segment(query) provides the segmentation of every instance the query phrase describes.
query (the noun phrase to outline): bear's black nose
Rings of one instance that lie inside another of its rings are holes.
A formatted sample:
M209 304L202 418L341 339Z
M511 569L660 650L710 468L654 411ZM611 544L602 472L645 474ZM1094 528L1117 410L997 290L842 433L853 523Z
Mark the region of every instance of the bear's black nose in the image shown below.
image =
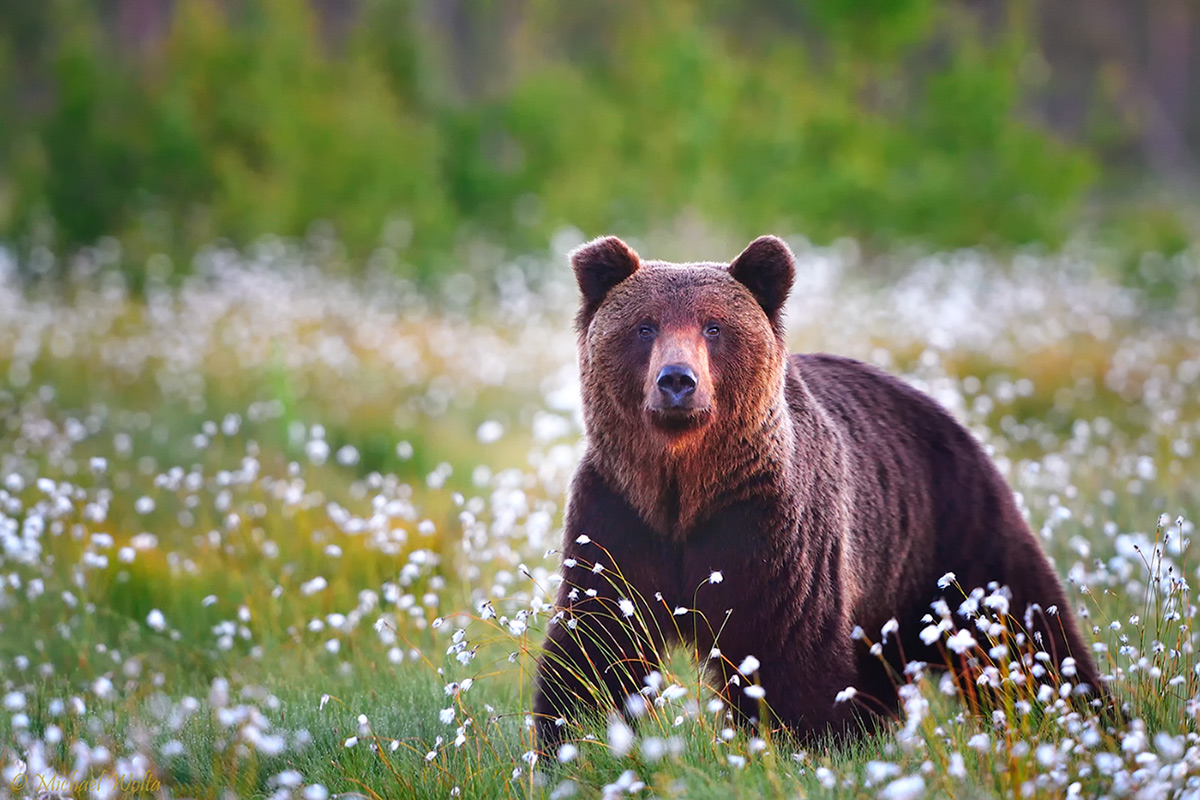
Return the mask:
M657 378L657 385L667 401L669 406L682 406L690 395L695 391L697 384L696 377L691 368L681 364L674 364L663 367Z

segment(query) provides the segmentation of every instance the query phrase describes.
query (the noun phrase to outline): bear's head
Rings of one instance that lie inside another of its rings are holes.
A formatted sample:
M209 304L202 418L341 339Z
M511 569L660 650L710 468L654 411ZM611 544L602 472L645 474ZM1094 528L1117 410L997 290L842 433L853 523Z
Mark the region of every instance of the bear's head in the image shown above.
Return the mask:
M697 440L723 422L735 428L751 423L776 405L782 389L786 358L782 312L794 278L794 259L788 247L778 238L766 235L752 242L731 264L675 264L643 260L627 245L616 237L597 239L572 252L571 260L583 300L577 319L585 416L592 438L611 438L617 430L647 445L656 439L673 449Z

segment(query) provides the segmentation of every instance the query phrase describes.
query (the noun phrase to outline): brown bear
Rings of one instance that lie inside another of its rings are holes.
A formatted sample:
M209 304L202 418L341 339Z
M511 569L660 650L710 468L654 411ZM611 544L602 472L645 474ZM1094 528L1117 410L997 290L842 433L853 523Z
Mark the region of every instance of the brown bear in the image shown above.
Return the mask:
M1046 652L1056 665L1073 656L1073 684L1102 692L1098 674L1053 568L1019 511L1012 492L975 439L930 397L866 364L833 355L787 355L782 312L794 278L793 254L781 240L767 236L753 242L730 264L676 264L643 260L617 237L594 240L570 256L583 301L576 323L587 448L573 480L565 516L562 581L540 668L534 710L541 745L550 747L563 736L563 723L585 709L626 708L668 644L682 640L714 671L726 698L747 722L759 717L759 690L743 691L750 680L759 683L774 719L804 739L857 733L874 718L869 702L837 702L839 692L852 686L886 713L897 709L896 678L910 659L946 663L943 654L921 638L943 574L953 572L963 590L1000 585L1027 642ZM896 631L884 653L895 674L854 635L857 625L878 640L881 629ZM757 658L758 670L746 678L736 674L746 656Z

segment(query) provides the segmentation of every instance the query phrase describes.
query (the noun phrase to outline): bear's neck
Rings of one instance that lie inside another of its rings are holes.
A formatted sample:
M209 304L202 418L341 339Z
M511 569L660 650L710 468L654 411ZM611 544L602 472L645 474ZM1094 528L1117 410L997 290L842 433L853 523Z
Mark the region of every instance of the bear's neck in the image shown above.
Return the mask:
M785 392L781 390L773 400L743 417L716 421L691 440L661 445L661 435L619 426L602 426L591 435L589 446L592 462L650 528L671 539L682 540L720 510L740 501L759 498L782 498L794 493L798 484L795 469L797 440L809 439L801 429L809 424L808 414L790 409Z

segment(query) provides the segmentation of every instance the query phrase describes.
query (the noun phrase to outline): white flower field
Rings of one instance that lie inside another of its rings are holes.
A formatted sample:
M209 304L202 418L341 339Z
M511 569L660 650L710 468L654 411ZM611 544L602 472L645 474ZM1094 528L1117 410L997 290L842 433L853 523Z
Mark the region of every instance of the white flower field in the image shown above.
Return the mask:
M1118 724L1069 702L1070 688L1005 649L1003 609L946 576L946 603L975 603L978 626L968 630L932 606L927 640L981 659L979 681L998 691L990 704L931 664L901 674L902 716L884 732L845 749L802 748L782 732L736 728L697 667L712 654L675 652L627 711L574 729L556 752L537 751L530 714L536 657L553 612L562 505L582 439L572 320L577 296L562 248L497 269L494 280L451 275L435 293L390 276L340 277L319 269L304 250L270 240L242 253L218 249L202 254L188 278L151 277L135 292L112 266L121 254L104 245L61 265L69 277L52 283L19 279L10 258L0 258L0 797L618 797L1200 797L1200 664L1191 581L1200 577L1200 558L1191 552L1200 502L1200 269L1192 262L1174 299L1151 299L1106 277L1084 257L1021 255L999 264L973 251L872 268L849 246L823 250L796 241L798 277L787 311L792 349L851 355L896 373L941 401L987 445L1055 563L1126 718ZM870 702L848 688L840 702Z

